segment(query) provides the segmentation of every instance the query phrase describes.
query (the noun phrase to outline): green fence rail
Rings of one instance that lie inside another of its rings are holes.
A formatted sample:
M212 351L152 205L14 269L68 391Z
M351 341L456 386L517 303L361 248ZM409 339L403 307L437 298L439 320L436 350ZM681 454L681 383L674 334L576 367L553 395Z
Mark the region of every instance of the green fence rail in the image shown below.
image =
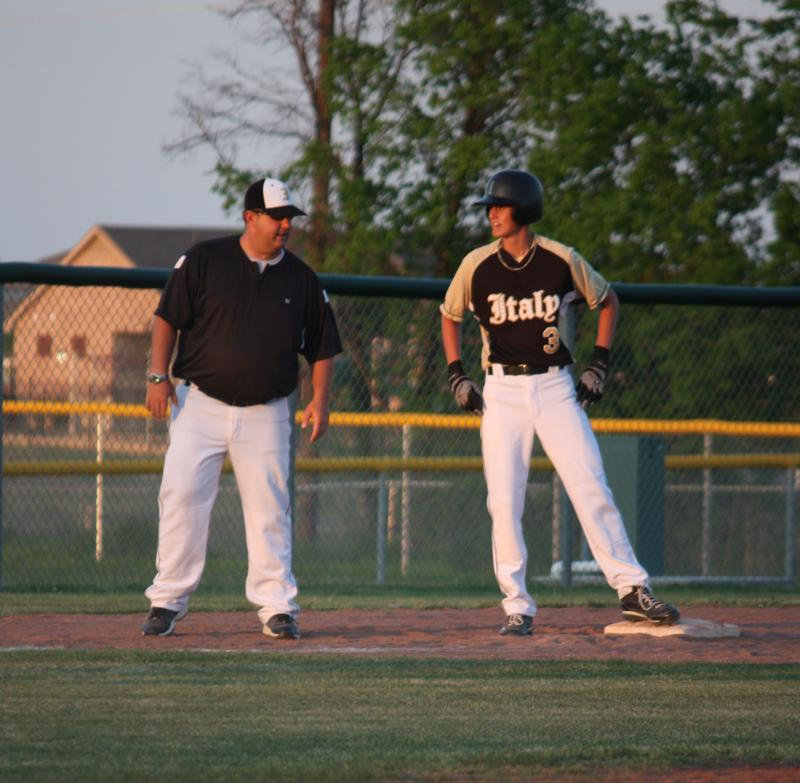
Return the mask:
M641 304L669 304L759 307L800 307L800 287L769 287L702 285L648 284L629 284L616 282L611 284L622 303ZM171 270L150 268L78 267L23 262L0 262L0 283L18 283L78 286L121 286L127 288L163 288ZM350 296L429 299L441 300L449 284L447 279L321 274L320 278L329 293Z

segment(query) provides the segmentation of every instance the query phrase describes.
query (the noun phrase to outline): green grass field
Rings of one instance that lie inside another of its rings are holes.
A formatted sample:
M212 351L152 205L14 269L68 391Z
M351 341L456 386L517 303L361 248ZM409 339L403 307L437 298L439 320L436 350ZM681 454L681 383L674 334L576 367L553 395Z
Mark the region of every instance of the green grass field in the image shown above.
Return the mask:
M293 781L472 780L498 780L522 774L536 780L537 770L572 772L593 769L662 769L687 765L800 764L797 705L800 701L800 667L776 665L651 665L607 663L436 661L244 654L85 652L11 652L0 655L2 749L0 753L0 779L7 781L115 780L226 781L280 780Z

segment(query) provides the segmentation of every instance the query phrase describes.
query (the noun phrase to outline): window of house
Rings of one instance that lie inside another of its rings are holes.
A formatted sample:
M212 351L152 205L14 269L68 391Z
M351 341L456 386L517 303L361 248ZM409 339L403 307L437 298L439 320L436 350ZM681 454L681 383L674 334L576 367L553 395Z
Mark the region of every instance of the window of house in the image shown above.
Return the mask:
M36 346L36 350L37 356L44 357L52 355L52 337L47 334L41 334L37 337Z
M78 358L85 358L87 351L87 338L83 335L75 335L71 337L70 345L72 353Z

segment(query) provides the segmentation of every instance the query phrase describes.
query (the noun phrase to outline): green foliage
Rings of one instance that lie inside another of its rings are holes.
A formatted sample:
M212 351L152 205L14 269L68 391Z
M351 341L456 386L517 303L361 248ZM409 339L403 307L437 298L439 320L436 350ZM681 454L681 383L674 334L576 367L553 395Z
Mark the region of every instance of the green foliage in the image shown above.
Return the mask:
M531 153L530 165L546 182L546 218L542 230L564 236L611 278L642 282L694 282L741 283L753 280L752 244L760 238L760 224L751 214L775 183L769 169L782 150L773 140L778 117L767 109L769 97L763 87L751 85L743 61L743 44L735 39L736 21L710 9L711 3L670 4L671 29L591 24L584 17L571 25L569 56L574 65L568 72L559 67L558 40L547 39L534 56L536 80L530 83L529 116L536 117L544 138Z
M666 25L609 18L590 0L510 0L501 7L476 0L394 0L389 5L338 2L336 33L327 43L328 60L306 61L301 80L311 101L325 95L332 120L332 139L310 126L300 130L299 152L284 170L297 183L327 180L327 205L315 204L326 224L320 235L317 214L310 217L317 238L324 242L324 270L366 274L407 273L449 276L467 249L483 239L482 215L469 207L492 171L511 166L530 167L545 184L545 216L540 231L574 246L608 277L632 282L796 283L800 276L797 239L800 78L800 10L792 0L769 0L774 12L765 21L745 21L723 11L714 0L673 0L666 4ZM245 107L228 106L219 134L212 131L222 119L211 105L203 122L196 102L190 102L203 139L213 145L258 134L255 96ZM228 146L220 150L214 188L232 208L256 166L240 164ZM276 22L286 10L256 11L273 33L306 52L314 47L311 39L293 40ZM264 138L275 134L275 120L264 123ZM315 30L302 16L306 37Z
M559 24L574 9L586 8L586 2L538 3L506 2L501 13L496 7L476 0L465 2L444 0L422 4L399 2L400 9L411 9L406 22L398 28L398 35L413 42L413 99L398 129L395 158L403 163L398 173L402 184L394 223L405 253L414 259L417 270L443 277L453 272L464 253L480 236L467 228L483 216L470 209L469 201L482 192L487 172L494 167L522 166L530 145L526 135L519 96L528 75L519 68L543 27Z

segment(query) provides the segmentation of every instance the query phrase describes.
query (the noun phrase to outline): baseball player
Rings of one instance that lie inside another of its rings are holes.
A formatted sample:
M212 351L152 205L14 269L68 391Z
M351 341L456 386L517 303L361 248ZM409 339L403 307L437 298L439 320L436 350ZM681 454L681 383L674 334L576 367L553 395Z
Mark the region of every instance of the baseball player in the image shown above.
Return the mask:
M285 247L293 217L306 214L295 205L284 182L265 178L252 184L244 195L244 233L198 243L178 260L162 294L153 322L151 369L147 377L146 405L153 417L164 418L171 401L169 437L159 498L159 533L156 577L145 593L152 606L142 627L143 635L168 636L187 611L189 599L198 586L204 568L210 517L225 456L230 455L242 503L248 554L246 597L256 606L265 636L293 639L299 638L297 588L293 574L289 487L291 413L288 397L298 384L298 353L310 364L313 395L302 414L302 426L312 425L310 440L315 441L326 432L329 416L328 404L333 358L342 348L335 320L326 294L313 270ZM167 368L177 339L178 347L172 371L177 380L173 384Z
M677 608L654 597L648 586L648 574L637 561L605 477L599 449L584 409L602 397L619 306L617 296L606 281L573 249L532 232L529 226L543 217L543 192L538 178L523 170L502 170L490 178L484 197L474 203L486 209L494 241L469 253L461 263L440 306L442 335L451 389L460 408L481 415L481 442L492 527L493 562L506 618L499 634L530 636L537 607L526 587L527 553L522 531L522 515L534 435L538 436L567 491L592 552L609 585L617 591L625 619L672 625L680 619ZM565 310L579 297L599 312L596 343L592 361L574 386L569 367L574 361L563 337ZM467 375L461 363L461 324L468 309L478 319L482 341L481 363L486 376L483 391Z

